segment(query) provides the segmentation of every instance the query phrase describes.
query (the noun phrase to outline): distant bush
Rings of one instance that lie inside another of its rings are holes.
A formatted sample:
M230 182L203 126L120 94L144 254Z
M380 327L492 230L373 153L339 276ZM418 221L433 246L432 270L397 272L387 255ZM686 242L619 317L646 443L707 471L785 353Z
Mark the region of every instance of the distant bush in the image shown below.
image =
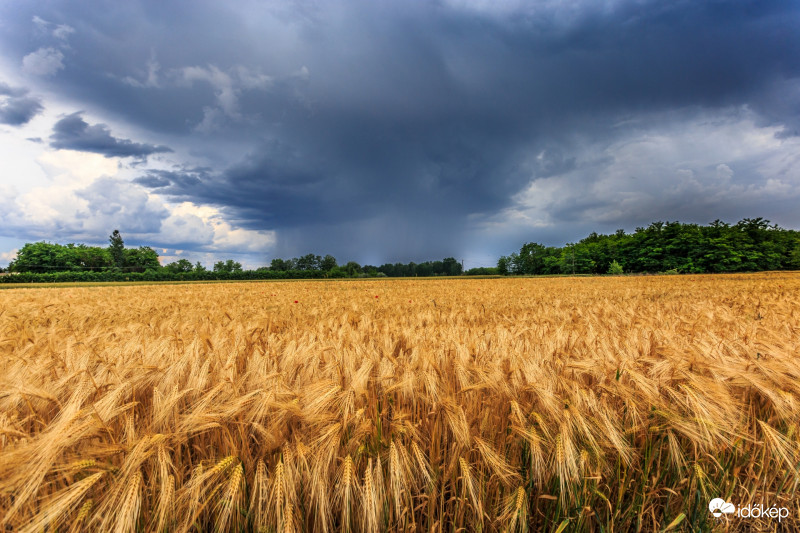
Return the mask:
M624 273L623 267L615 260L613 260L609 267L608 274L615 275L620 275Z
M337 266L330 270L327 274L329 278L345 278L349 277L347 272L344 268Z
M176 272L161 268L157 269L149 269L144 272L98 271L71 271L48 273L37 273L23 272L0 276L0 283L48 283L71 282L110 282L141 281L174 281L253 280L286 279L324 279L327 273L322 271L301 271L297 270L285 271L257 270L245 270L229 272L200 271L182 272Z
M477 268L472 268L466 271L464 275L472 276L495 275L499 275L500 273L498 267L475 267Z

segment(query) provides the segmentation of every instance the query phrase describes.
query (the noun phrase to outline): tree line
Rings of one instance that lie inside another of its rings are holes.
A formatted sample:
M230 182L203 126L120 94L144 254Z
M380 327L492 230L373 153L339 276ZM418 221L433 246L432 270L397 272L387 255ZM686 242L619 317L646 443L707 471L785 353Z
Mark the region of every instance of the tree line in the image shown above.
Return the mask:
M103 247L72 243L64 245L46 242L27 243L18 251L15 259L9 264L8 271L14 275L0 277L0 282L123 281L175 281L281 279L377 277L461 275L463 266L453 257L437 261L386 264L379 266L359 264L353 261L340 266L332 255L322 256L311 254L289 259L274 258L269 265L253 270L245 270L240 263L231 259L216 262L210 270L199 262L193 263L187 259L180 259L162 266L157 252L149 246L126 248L119 230L114 230L109 237L109 246Z
M456 276L464 273L462 266L455 258L450 257L435 261L427 261L420 263L388 263L377 266L367 264L363 266L352 260L343 265L339 265L335 257L329 254L324 256L311 254L306 255L289 259L277 258L272 259L269 266L258 268L251 272L270 273L292 273L291 277L325 277L332 278L365 277L404 277L427 276ZM164 265L164 269L173 273L205 272L204 268L199 262L195 265L185 259ZM243 272L241 264L229 260L216 263L212 272L235 273Z
M646 227L640 227L630 234L621 229L609 236L593 233L576 243L569 243L562 247L550 247L534 242L524 243L519 251L498 259L497 272L504 275L577 274L605 274L670 272L675 273L713 273L800 269L800 232L781 228L762 218L746 218L733 225L717 220L708 225L689 224L677 222L655 222Z
M27 243L18 252L8 269L13 275L0 276L0 282L117 281L160 281L286 279L484 275L608 274L665 272L674 273L708 273L800 269L800 232L784 229L761 218L746 218L733 225L717 220L707 226L676 222L655 222L628 234L623 229L607 235L593 233L578 242L555 248L531 241L523 244L519 251L499 258L496 267L473 268L465 272L461 263L452 257L419 263L386 263L380 266L364 265L351 261L340 266L334 256L309 254L291 259L274 258L269 266L246 271L240 263L231 259L215 262L210 270L200 263L181 259L162 266L156 251L150 247L126 248L120 232L114 229L107 247L72 244L63 245L45 242Z
M170 273L207 271L198 261L195 265L185 259L161 267L157 251L147 245L135 248L126 248L120 232L115 229L110 236L108 247L91 246L71 243L65 245L45 242L26 243L17 253L16 258L9 263L8 272L36 274L73 273L83 272L132 274L163 270ZM212 272L229 273L243 270L241 264L232 260L215 262Z

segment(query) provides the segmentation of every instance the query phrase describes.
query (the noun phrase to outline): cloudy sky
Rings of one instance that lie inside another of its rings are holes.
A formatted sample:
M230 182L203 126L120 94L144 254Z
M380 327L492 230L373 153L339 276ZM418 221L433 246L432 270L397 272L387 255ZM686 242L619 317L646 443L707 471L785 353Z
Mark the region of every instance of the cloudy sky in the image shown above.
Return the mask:
M528 240L561 246L594 231L632 230L657 219L704 223L762 216L785 227L800 229L800 4L795 1L606 0L264 1L0 1L0 265L4 265L24 241L105 243L111 230L119 228L129 245L152 244L168 261L181 256L206 262L231 257L253 266L310 252L375 264L456 256L470 266L490 265Z

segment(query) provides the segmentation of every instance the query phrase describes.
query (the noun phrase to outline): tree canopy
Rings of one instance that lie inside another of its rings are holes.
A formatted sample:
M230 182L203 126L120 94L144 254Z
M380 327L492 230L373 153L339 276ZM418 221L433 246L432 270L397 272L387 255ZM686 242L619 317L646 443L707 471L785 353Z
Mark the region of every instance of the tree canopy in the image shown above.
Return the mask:
M34 243L27 243L19 250L15 259L10 262L8 271L15 272L46 273L70 271L76 272L85 271L103 271L111 269L117 269L124 272L140 272L160 267L157 253L151 247L126 248L117 230L110 238L110 246L106 248L71 243L64 245L42 241Z
M654 222L646 228L637 228L634 233L628 234L621 230L609 235L591 234L577 243L569 243L562 247L549 247L536 243L524 243L519 251L500 258L497 264L498 271L503 274L597 274L625 272L650 272L711 273L773 270L800 269L800 232L781 228L762 218L746 218L733 225L717 220L706 226L676 222Z

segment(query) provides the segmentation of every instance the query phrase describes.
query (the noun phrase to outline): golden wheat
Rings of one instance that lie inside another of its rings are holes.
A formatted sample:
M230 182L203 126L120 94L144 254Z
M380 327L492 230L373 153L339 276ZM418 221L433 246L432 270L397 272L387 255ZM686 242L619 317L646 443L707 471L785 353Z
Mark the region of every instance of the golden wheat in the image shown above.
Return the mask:
M565 523L568 531L655 531L672 524L675 530L788 530L800 528L800 506L795 492L800 481L800 274L469 280L391 280L11 289L0 291L0 527L10 531L449 531L454 530L515 531L555 530ZM759 504L789 508L788 518L714 521L706 505L717 496L740 505Z

